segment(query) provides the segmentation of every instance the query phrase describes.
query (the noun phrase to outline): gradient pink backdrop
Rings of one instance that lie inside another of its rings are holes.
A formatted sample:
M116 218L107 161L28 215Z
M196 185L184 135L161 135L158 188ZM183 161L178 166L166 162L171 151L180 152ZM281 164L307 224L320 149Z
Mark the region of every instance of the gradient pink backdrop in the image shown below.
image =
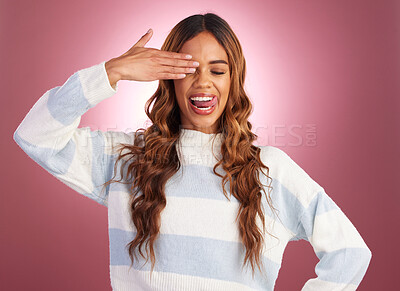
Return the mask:
M246 89L254 104L253 129L260 137L259 144L270 144L282 148L314 179L320 184L354 224L372 251L373 258L359 290L393 290L398 281L399 237L399 199L394 187L395 180L399 181L399 124L400 68L399 1L319 1L151 1L57 1L44 0L40 1L0 1L1 65L1 151L2 155L0 219L1 233L1 254L0 273L2 290L110 290L107 209L62 184L29 158L14 142L12 136L18 125L39 97L49 89L62 84L76 71L122 54L130 47L151 27L155 32L147 46L159 48L171 28L182 19L196 13L215 12L228 21L241 41L247 61L248 70ZM145 124L144 104L157 87L157 82L146 83L121 81L116 95L98 105L83 116L80 127L90 125L92 129L132 131ZM315 276L314 267L318 261L307 241L288 244L275 290L299 290L306 280Z

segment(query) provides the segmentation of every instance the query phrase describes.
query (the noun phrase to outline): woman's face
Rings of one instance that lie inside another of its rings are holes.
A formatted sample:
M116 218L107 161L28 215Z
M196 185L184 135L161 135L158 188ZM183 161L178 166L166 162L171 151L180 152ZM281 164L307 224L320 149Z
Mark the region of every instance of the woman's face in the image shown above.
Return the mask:
M199 62L196 72L187 74L185 78L181 79L174 79L175 93L180 112L182 127L197 130L206 133L214 133L219 131L219 119L225 108L229 93L230 85L230 75L228 61L228 57L225 50L211 33L207 32L201 32L195 37L184 43L179 53L187 53L193 56L193 60Z

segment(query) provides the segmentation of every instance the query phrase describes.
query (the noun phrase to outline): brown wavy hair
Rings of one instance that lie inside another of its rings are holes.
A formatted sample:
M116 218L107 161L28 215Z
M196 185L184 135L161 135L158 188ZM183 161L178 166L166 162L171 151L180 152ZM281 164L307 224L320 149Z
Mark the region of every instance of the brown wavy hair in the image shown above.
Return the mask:
M252 105L244 89L244 84L246 72L246 63L239 40L227 22L217 15L212 13L191 15L178 23L170 32L161 48L165 51L179 52L184 43L204 31L211 32L226 51L228 57L231 81L229 97L227 101L226 107L219 120L219 130L222 134L223 140L221 147L222 159L217 162L212 171L222 179L221 183L224 194L229 201L225 188L227 182L230 186L230 193L241 203L237 215L239 231L242 242L246 248L245 258L242 267L250 261L254 277L255 263L260 270L264 267L260 258L264 242L265 224L261 191L265 192L263 185L272 188L271 183L267 185L262 184L259 175L260 169L269 180L269 168L262 163L260 156L260 148L251 144L258 136L251 132L252 126L248 119L252 111ZM145 112L153 124L146 129L140 128L135 132L134 145L122 144L114 168L114 177L106 183L119 182L125 177L123 169L127 164L126 182L131 184L130 190L132 194L129 202L132 221L137 231L135 238L128 245L132 268L136 249L145 258L141 249L144 243L147 256L146 264L150 251L151 265L151 274L155 263L155 257L153 245L159 234L161 215L161 211L166 207L165 184L181 167L176 147L180 132L181 124L178 104L176 98L173 80L159 80L159 84L155 94L145 103ZM124 160L121 166L121 179L114 181L117 165L120 160ZM215 169L220 166L226 172L224 176L218 174ZM265 196L269 205L273 211L270 193ZM256 224L257 214L261 220L262 232ZM263 168L267 171L265 175Z

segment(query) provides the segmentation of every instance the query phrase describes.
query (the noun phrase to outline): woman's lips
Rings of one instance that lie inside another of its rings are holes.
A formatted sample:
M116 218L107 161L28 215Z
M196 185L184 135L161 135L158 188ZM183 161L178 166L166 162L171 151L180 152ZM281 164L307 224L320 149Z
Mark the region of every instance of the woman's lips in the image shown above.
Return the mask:
M209 93L196 93L191 95L190 94L189 100L190 106L195 113L202 115L206 115L211 114L214 110L218 101L217 96L213 94ZM192 102L191 97L211 97L213 98L209 101L193 101ZM204 108L206 108L209 107L211 108L205 110Z
M210 107L212 108L206 109L207 110L197 108L192 102L190 102L190 106L195 113L201 115L206 115L210 114L214 111L216 107L215 105L216 103L212 106Z
M197 93L190 95L190 97L213 97L216 95L209 93Z
M216 95L209 93L200 92L198 93L197 93L190 95L189 100L193 105L193 103L198 107L205 107L214 106L217 102L218 101ZM208 101L192 101L191 97L212 97L212 100Z
M212 100L208 101L192 101L190 98L190 102L196 106L199 107L207 107L214 106L217 102L217 98L215 95Z

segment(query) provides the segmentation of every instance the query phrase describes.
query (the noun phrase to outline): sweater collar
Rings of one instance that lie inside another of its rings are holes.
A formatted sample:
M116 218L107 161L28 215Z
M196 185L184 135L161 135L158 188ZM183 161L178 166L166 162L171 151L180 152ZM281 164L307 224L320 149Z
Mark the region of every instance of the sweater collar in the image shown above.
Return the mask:
M223 134L221 133L204 133L200 131L192 129L181 128L180 131L180 140L184 146L191 144L201 146L205 146L210 144L214 138L215 136L215 140L214 143L221 143L223 138Z
M179 148L178 153L180 152L180 156L182 159L183 164L194 164L212 166L217 162L213 154L220 158L220 150L223 140L223 133L204 133L198 130L181 128L180 133L178 144Z

